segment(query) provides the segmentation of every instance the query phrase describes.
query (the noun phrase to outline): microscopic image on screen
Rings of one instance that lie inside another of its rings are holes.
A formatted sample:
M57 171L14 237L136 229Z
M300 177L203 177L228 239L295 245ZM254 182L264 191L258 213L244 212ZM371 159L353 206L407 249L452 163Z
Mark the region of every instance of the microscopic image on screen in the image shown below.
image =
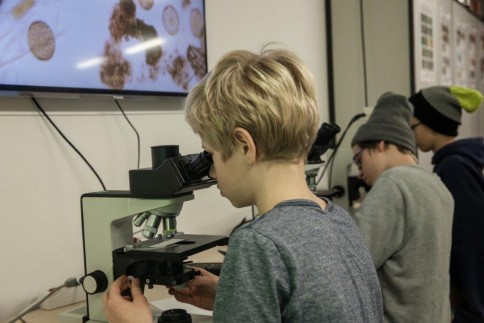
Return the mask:
M80 92L85 93L159 95L184 95L207 73L204 0L0 0L0 90Z

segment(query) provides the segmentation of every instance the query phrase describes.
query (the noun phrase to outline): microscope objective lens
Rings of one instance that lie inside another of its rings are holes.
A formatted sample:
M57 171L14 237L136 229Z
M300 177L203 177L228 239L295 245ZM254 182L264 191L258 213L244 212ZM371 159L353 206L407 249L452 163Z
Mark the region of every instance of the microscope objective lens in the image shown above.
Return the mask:
M158 228L161 222L161 217L157 215L151 213L145 225L142 235L146 238L150 239L154 237L158 231Z

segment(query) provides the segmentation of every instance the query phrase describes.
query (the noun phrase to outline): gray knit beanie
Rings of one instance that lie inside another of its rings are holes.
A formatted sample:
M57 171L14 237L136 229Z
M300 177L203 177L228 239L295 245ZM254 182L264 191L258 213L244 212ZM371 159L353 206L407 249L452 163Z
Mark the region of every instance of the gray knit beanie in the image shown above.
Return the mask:
M414 108L414 116L420 120L423 124L440 133L451 136L457 136L457 131L458 127L461 123L462 109L472 113L478 109L483 99L482 94L478 91L473 89L457 86L434 86L425 88L410 97L409 100L412 104Z
M380 97L371 115L366 123L360 126L353 138L351 144L352 147L363 142L382 141L388 142L407 149L416 154L416 146L415 137L411 127L411 121L413 112L413 108L406 97L389 92L387 92Z

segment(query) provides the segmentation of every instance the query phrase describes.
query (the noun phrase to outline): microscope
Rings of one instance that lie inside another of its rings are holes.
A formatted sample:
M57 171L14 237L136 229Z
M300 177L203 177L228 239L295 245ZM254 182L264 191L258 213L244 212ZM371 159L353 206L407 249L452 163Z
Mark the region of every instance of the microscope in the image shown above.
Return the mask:
M107 322L103 310L102 295L111 283L118 277L124 274L140 279L142 290L147 286L151 288L155 285L166 285L175 286L182 285L195 277L195 270L185 265L187 257L219 245L228 244L228 236L185 234L177 231L176 218L180 213L184 202L194 199L193 191L213 186L217 182L208 176L213 163L210 154L204 151L198 154L180 155L177 145L152 147L152 168L129 170L130 191L106 191L83 194L81 200L82 226L85 274L80 280L87 296L87 308L60 314L60 322ZM133 233L133 226L140 227L144 224L142 234L147 240L135 241ZM163 226L162 233L158 234L159 225Z
M317 187L319 181L317 178L321 168L324 162L321 160L321 156L329 149L331 148L335 149L335 137L340 131L340 127L335 124L331 124L324 122L320 127L315 140L308 154L305 168L306 182L308 186L317 196L331 199L334 197L341 197L344 193L344 188L340 186L333 187L331 190L319 191Z

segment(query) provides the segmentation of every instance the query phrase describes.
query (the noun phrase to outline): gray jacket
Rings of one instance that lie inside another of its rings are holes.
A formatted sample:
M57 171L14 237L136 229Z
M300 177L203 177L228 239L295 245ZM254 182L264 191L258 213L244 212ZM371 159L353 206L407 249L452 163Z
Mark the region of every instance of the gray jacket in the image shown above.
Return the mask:
M383 296L385 322L450 322L449 288L450 284L449 272L453 211L454 203L451 195L439 178L419 166L401 166L387 170L380 176L363 201L360 208L354 217L370 250L380 281Z

